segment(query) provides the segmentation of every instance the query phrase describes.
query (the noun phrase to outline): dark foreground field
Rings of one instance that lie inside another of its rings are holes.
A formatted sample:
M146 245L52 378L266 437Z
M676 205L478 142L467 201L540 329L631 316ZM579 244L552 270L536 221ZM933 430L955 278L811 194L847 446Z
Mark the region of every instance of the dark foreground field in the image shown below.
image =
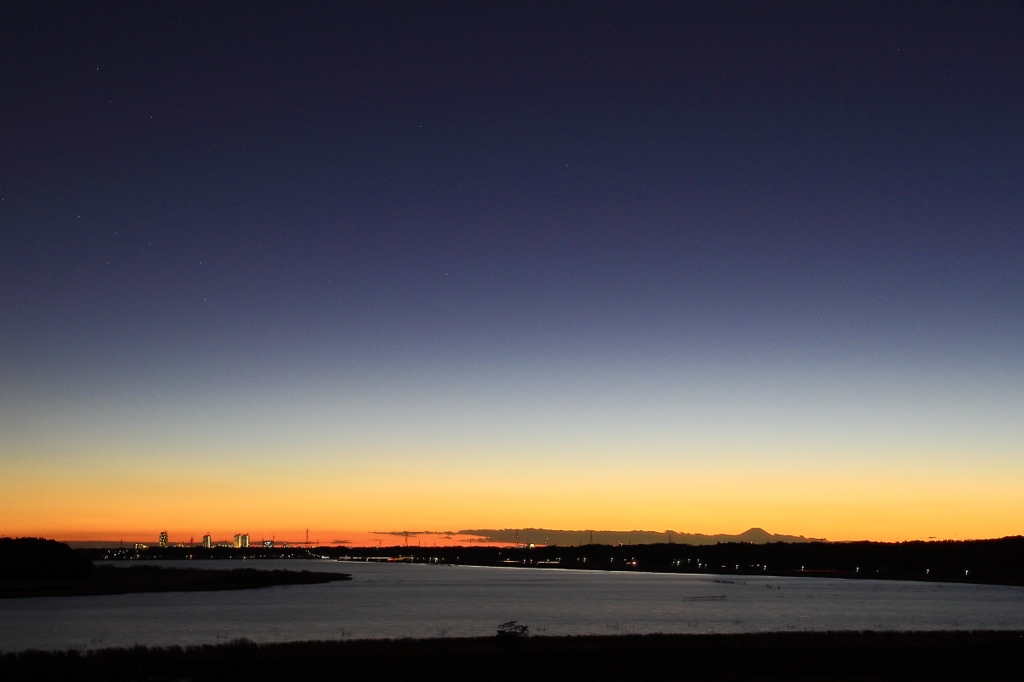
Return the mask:
M101 564L87 575L71 579L55 579L8 581L0 581L0 598L55 596L81 596L148 592L199 591L250 589L280 585L316 584L351 579L350 574L322 572L244 569L214 570L144 566L117 567Z
M1024 632L930 632L926 633L842 632L838 633L768 633L744 635L670 635L566 637L511 637L301 642L259 645L242 641L216 646L110 649L82 653L32 651L0 656L0 680L190 680L194 681L257 680L484 680L508 681L555 680L800 680L866 682L877 680L1024 680Z

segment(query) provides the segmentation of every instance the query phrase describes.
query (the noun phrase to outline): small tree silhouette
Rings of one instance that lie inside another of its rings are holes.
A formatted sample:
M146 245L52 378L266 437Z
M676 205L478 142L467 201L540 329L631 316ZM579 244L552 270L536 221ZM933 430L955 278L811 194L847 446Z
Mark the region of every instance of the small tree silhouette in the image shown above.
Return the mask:
M516 620L510 620L499 625L496 632L497 637L518 638L529 636L529 629L527 625L518 624Z

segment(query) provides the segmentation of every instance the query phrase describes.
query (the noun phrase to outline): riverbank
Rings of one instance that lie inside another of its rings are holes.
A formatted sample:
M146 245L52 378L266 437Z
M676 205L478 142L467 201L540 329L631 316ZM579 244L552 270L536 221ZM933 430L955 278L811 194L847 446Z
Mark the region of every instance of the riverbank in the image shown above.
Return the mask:
M155 592L206 591L253 589L282 585L318 584L351 579L351 575L345 573L277 570L261 570L250 568L223 570L210 570L198 568L175 568L140 565L121 567L100 564L86 577L76 579L5 582L0 583L0 599L53 596L87 596Z
M390 680L551 680L574 679L597 680L650 679L667 676L689 680L828 680L833 682L891 680L1018 680L1024 677L1024 632L799 632L722 635L672 635L552 637L505 637L297 642L258 644L246 641L189 647L107 649L84 652L23 652L0 655L0 678L10 681L48 679L103 680L239 680L338 679L367 676Z
M159 560L324 558L442 564L584 570L671 573L706 575L844 578L852 580L906 580L929 582L1024 586L1024 536L985 540L887 543L867 542L833 543L728 543L696 546L677 544L610 546L605 545L513 547L402 547L228 548L203 549L191 547L91 550L76 550L91 561L130 560Z
M390 547L350 547L346 546L217 548L173 547L81 549L76 552L93 561L129 560L286 559L336 559L529 568L668 573L702 575L842 578L853 580L906 580L922 582L1024 586L1024 536L985 540L887 543L870 542L724 543L713 545L658 544L615 546L602 545L493 547L489 546L457 547L394 546Z

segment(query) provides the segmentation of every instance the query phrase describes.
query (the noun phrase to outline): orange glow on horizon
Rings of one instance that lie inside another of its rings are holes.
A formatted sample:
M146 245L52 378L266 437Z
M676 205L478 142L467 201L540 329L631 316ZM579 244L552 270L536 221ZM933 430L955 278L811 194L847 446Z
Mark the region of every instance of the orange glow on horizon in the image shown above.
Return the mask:
M329 533L329 538L317 537L311 532L308 544L312 546L365 547L419 547L490 546L494 547L515 546L515 543L492 542L473 535L438 533L409 533L408 538L401 534L357 531ZM44 537L64 542L102 542L115 545L121 542L127 544L142 543L152 546L157 546L160 531L152 532L135 532L113 535L108 532L95 532L54 534L38 533L14 533L12 537ZM250 547L259 547L263 541L273 540L275 547L291 546L298 547L307 545L303 529L295 532L287 532L280 536L250 535ZM168 529L168 542L169 546L186 545L201 545L204 533L177 533ZM235 534L211 532L213 545L231 544Z
M476 545L475 538L457 536L462 529L638 530L713 535L736 535L756 526L771 533L839 541L887 541L996 538L1021 534L1024 503L1015 478L991 476L960 469L918 471L891 467L882 476L872 469L857 470L852 456L841 465L812 462L803 467L732 466L727 462L716 468L667 461L654 477L638 469L620 470L595 464L575 475L533 461L531 470L495 477L484 471L460 470L428 476L389 476L326 467L314 478L298 481L281 474L267 484L273 493L234 481L225 470L210 484L197 485L189 470L167 474L157 486L140 473L99 475L73 469L17 463L0 483L0 536L32 536L74 541L143 542L155 544L161 530L168 530L171 543L201 542L203 534L211 533L215 542L230 540L236 533L248 533L254 545L263 539L304 545L308 527L310 542L356 546L404 546L409 529L408 546Z
M507 547L518 543L490 541L476 535L436 532L409 532L408 536L398 532L338 531L316 533L311 530L308 542L310 546L367 547L431 547L478 546ZM15 537L43 537L65 542L103 542L113 546L120 542L131 544L139 542L152 546L157 546L160 530L117 532L97 531L75 532L43 532L28 530L24 532L5 532L0 535ZM780 535L802 535L808 538L817 538L832 542L869 541L885 542L992 539L1018 534L1010 532L973 535L923 536L908 537L896 534L870 537L855 535L830 537L811 533L793 533L768 527L767 532ZM266 540L273 540L275 547L289 546L296 547L306 546L305 529L270 535L250 534L250 546L258 547ZM170 546L195 544L200 545L206 532L196 533L167 529ZM231 544L236 533L210 531L214 545ZM712 532L696 531L692 534L711 535L738 535L753 526ZM682 535L691 531L674 531L675 542L685 544L687 540ZM606 531L628 533L628 529L600 528L594 527L594 531ZM583 534L585 530L544 527L550 530L574 531ZM634 531L665 533L649 528Z

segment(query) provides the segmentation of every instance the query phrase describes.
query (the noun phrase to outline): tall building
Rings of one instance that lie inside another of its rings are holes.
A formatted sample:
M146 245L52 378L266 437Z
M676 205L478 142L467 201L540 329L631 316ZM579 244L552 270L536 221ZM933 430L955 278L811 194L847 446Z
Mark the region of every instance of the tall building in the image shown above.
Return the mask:
M162 531L159 535L159 547L168 547L168 535L167 531Z
M203 548L209 549L213 546L211 534L208 533L203 536L202 540L202 544Z
M234 548L247 548L249 545L250 536L247 534L236 534L234 537Z

